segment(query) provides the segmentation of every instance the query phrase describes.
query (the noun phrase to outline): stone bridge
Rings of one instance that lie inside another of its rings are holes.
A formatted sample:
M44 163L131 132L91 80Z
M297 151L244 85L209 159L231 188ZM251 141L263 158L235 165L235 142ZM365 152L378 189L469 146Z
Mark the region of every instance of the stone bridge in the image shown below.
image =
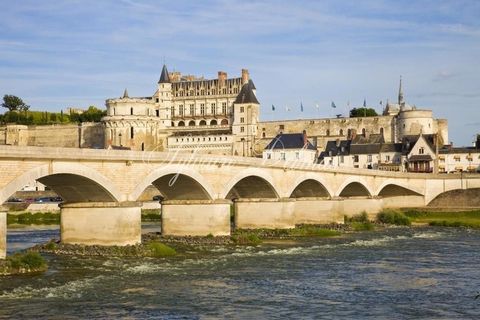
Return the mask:
M235 226L241 228L289 228L299 223L312 223L343 222L343 215L353 215L365 210L372 214L385 207L425 206L440 194L457 189L480 188L480 174L442 175L391 172L362 169L333 169L321 165L226 156L173 153L63 148L0 146L0 204L29 182L37 180L52 189L66 201L61 206L61 240L70 243L123 245L140 242L140 196L148 186L154 185L164 197L162 204L162 232L167 235L229 235L231 206L235 213Z

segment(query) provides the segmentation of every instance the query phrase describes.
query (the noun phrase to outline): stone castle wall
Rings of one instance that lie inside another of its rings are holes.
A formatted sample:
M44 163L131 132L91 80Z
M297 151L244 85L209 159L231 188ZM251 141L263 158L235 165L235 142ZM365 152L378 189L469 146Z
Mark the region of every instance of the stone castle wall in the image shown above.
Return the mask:
M74 124L62 125L28 126L21 126L23 128L12 130L20 126L12 126L8 125L4 127L0 127L0 144L31 146L54 147L68 147L72 148L76 147L87 148L96 148L100 149L104 148L104 128L102 123L84 123L81 125Z

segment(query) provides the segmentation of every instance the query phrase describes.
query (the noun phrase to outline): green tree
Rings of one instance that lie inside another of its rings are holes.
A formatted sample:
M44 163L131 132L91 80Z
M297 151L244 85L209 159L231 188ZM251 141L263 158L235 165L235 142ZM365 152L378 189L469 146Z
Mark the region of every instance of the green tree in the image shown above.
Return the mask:
M30 106L24 103L22 99L16 96L12 95L4 95L3 100L2 107L6 108L10 111L24 111L28 110Z
M372 108L369 108L364 107L360 108L354 108L351 110L350 111L350 117L369 117L378 116L377 112Z

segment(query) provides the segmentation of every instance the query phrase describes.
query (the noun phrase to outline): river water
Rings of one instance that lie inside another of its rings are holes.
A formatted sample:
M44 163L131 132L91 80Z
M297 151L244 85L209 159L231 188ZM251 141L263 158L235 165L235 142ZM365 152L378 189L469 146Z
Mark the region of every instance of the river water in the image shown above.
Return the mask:
M0 278L0 318L47 318L51 319L104 318L151 318L174 319L227 318L256 319L260 318L389 319L480 319L480 299L474 299L480 288L480 257L479 253L480 231L440 228L393 228L381 231L350 234L337 238L265 243L258 247L239 247L235 248L213 247L193 258L178 257L167 259L131 259L46 256L50 267L45 274ZM57 228L9 231L8 241L11 249L15 250L59 236Z

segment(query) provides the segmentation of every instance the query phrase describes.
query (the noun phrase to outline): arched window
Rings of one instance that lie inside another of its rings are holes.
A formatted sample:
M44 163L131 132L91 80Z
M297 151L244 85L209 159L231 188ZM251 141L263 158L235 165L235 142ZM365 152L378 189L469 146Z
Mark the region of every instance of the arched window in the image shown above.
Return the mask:
M179 123L178 121L178 126L185 126L185 125L184 121L180 121Z
M172 128L173 127L175 126L175 125L173 121L171 123Z
M133 115L133 108L130 108L130 114Z
M339 131L339 135L342 136L343 136L343 129L340 129Z
M365 135L366 133L366 129L364 127L362 130L362 135L366 136Z
M195 126L195 121L191 120L190 122L189 120L188 126Z
M141 146L141 150L144 151L145 149L144 142L142 142Z
M266 136L265 132L262 132L262 138L265 138Z
M206 121L205 120L201 120L199 124L201 126L205 126L206 125Z
M228 125L228 120L226 119L222 119L221 121L221 125Z
M348 128L347 133L348 138L351 138L351 129L349 129Z
M130 138L133 139L134 137L134 129L132 126L130 129Z
M210 125L217 125L217 120L211 120Z
M326 131L326 136L330 136L330 131L328 128Z
M383 137L384 132L384 128L382 126L380 129L380 133Z

